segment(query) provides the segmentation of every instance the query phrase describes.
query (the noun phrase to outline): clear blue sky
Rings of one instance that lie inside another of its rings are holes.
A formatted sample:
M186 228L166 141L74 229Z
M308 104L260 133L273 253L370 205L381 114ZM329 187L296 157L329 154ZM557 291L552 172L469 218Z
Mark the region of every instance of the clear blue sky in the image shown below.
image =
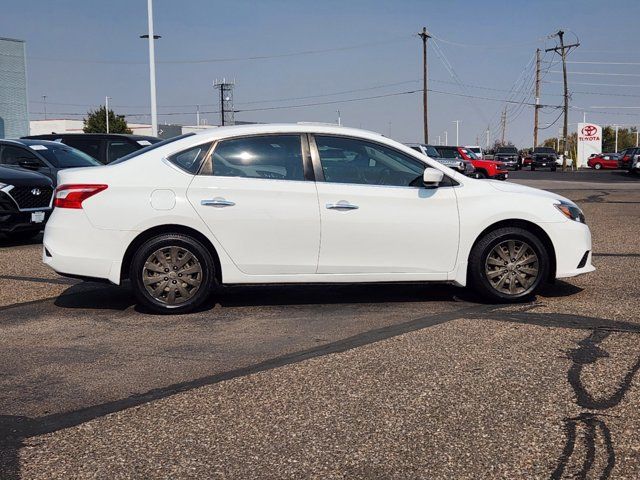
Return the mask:
M637 37L640 2L632 0L615 1L468 1L253 0L155 0L155 30L164 37L156 43L159 113L194 112L190 114L160 116L160 121L195 124L195 106L200 103L202 111L217 110L212 82L216 78L236 79L235 101L237 109L250 109L361 98L419 89L421 72L421 42L414 34L424 25L440 40L436 41L464 87L459 86L433 48L429 47L431 89L465 95L529 101L532 66L525 73L525 81L517 84L515 93L508 93L538 47L546 44L538 39L563 27L570 43L578 36L582 45L570 56L570 61L597 62L640 62ZM146 0L4 0L0 17L0 35L27 40L30 118L41 118L43 95L47 95L49 117L67 117L66 113L82 113L109 95L117 113L147 113L149 105L147 44L137 36L146 32ZM335 121L339 108L344 124L379 131L402 141L421 140L421 97L419 93L312 107L239 112L236 119L269 122L296 121ZM640 106L640 65L569 64L570 72L617 73L613 75L569 74L570 84L573 94L572 105L615 114L589 112L586 119L599 123L640 124L640 110L590 107ZM430 97L431 142L448 131L449 144L455 142L455 120L460 120L460 144L484 143L484 131L490 122L493 140L497 134L502 102L433 93ZM510 104L506 138L523 147L532 144L533 108ZM164 62L277 55L312 50L334 49L354 46L358 48L270 59L196 63L160 63ZM561 104L561 83L543 83L542 104ZM560 82L559 65L544 64L546 81ZM558 110L543 109L541 124L555 120ZM541 132L542 139L556 135L559 123ZM316 95L321 97L266 103L250 103ZM575 82L632 85L625 87L579 85ZM569 122L581 121L582 113L573 111ZM148 117L128 117L129 121L149 121ZM203 115L215 124L218 115ZM356 91L339 95L327 95L351 90ZM556 40L546 40L547 48Z

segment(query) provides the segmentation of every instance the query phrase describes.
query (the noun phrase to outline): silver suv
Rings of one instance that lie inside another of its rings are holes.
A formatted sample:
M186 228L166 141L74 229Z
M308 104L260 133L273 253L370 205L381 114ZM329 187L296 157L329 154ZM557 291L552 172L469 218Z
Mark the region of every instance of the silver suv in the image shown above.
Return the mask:
M469 161L457 158L448 158L442 157L438 151L434 146L420 143L407 143L406 145L415 150L437 161L442 164L459 172L470 177L474 175L475 169L471 162Z

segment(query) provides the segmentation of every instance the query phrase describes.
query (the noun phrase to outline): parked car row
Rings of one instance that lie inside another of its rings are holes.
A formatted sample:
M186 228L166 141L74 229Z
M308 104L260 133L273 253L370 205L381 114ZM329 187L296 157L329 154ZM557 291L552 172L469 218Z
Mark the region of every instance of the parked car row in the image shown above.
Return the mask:
M508 179L508 172L504 164L498 161L488 160L477 157L475 153L466 147L456 146L436 146L417 143L406 144L411 148L467 176L478 178L486 178L504 180Z
M159 138L129 135L107 134L54 134L28 137L12 140L0 139L0 232L14 240L27 240L40 232L50 216L53 207L52 202L59 172L65 169L98 166L114 161L126 155L159 142Z

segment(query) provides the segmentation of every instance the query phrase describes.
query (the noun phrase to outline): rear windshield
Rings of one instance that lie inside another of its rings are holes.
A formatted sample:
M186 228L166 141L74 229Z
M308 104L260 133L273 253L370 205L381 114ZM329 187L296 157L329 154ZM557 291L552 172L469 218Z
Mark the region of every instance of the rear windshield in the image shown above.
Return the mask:
M549 147L538 147L534 149L533 153L555 153L555 151L553 148Z
M127 155L109 163L108 165L112 165L124 162L145 153L173 142L181 139L189 137L196 134L192 132L193 133L188 133L178 136L174 137L152 144L141 149L135 151Z
M37 150L39 154L46 158L55 168L63 168L86 167L102 165L102 164L84 152L63 144L55 144L47 143L47 145L29 145L33 150Z
M517 154L517 149L514 147L502 147L497 149L496 153L501 154L499 153Z

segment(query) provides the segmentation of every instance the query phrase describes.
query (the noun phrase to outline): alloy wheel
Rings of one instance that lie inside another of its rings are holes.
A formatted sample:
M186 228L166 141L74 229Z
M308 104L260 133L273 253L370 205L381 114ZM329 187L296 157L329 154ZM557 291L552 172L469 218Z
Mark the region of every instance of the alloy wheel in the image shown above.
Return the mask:
M142 281L148 293L156 300L169 306L179 305L193 298L203 281L203 271L199 260L193 253L183 247L175 246L167 246L154 251L145 261L142 271Z
M525 241L512 239L504 241L496 245L490 252L485 261L485 276L492 287L502 294L511 296L520 295L526 292L535 284L540 272L539 258L534 249Z

